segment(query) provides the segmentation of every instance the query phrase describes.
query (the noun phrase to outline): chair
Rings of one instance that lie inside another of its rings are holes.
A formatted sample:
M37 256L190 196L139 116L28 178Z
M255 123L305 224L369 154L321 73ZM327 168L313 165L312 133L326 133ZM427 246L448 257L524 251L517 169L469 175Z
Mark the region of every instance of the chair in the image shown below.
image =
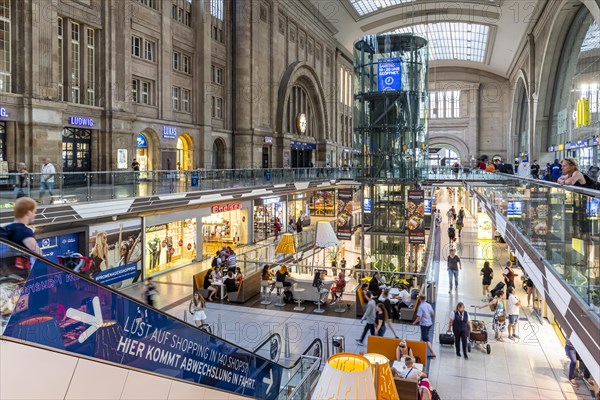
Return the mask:
M269 305L273 302L270 299L271 291L268 289L272 287L268 280L261 280L261 285L263 292L263 299L260 304L265 305Z
M315 288L317 290L318 296L318 300L314 303L317 305L317 309L314 309L313 312L318 313L323 313L327 310L323 309L321 309L321 301L322 295L329 292L327 289L323 289Z
M274 287L278 289L280 293L279 298L279 300L276 304L275 302L275 306L281 307L285 306L285 303L283 301L284 290L283 289L284 287L283 282L276 282Z
M305 309L305 307L301 306L301 303L304 301L298 297L294 300L297 301L297 306L292 310L299 311L304 311ZM303 288L299 288L297 282L294 286L293 292L294 294L298 294L303 292L306 290Z
M338 300L337 301L338 305L337 308L334 309L335 312L342 313L346 311L347 309L346 305L343 302L343 295L344 291L343 289L338 292L336 290L336 295L338 296Z

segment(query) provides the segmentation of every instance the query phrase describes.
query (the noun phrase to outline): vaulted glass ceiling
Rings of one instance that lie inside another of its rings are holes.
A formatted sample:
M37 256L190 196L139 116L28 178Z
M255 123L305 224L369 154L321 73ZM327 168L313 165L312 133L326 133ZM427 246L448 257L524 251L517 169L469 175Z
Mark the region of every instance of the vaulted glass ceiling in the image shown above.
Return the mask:
M418 1L426 2L427 1L433 1L431 0L348 0L359 16L364 16L371 13L391 7L392 7L407 3L414 3ZM497 3L499 0L462 0L462 2L467 2L482 3ZM453 3L454 8L457 3Z
M442 22L438 23L422 24L399 28L391 33L413 33L419 36L426 37L429 41L429 56L430 60L457 60L478 62L482 63L485 61L489 38L489 26L480 24L474 24L458 22Z
M589 51L600 48L600 32L597 23L593 22L590 26L587 32L584 40L581 47L581 52Z

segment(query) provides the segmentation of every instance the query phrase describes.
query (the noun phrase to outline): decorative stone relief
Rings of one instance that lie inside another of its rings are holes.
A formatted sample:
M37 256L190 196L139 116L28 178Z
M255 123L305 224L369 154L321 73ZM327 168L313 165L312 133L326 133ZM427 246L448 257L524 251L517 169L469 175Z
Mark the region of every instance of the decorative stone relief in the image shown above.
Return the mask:
M266 5L262 4L260 6L260 18L263 22L267 22L268 16L268 10Z
M285 21L285 17L284 15L280 15L279 18L279 33L283 35L285 35L285 26L286 22Z
M289 30L289 40L292 42L296 42L296 29L294 25L290 25Z

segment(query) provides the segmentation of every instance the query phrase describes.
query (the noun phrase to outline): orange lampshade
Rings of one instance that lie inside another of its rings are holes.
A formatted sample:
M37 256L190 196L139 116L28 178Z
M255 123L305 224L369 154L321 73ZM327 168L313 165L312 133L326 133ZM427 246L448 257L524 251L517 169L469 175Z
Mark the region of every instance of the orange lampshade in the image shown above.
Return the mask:
M382 355L374 353L368 353L363 356L368 359L371 364L374 381L374 385L376 392L377 400L399 400L399 396L396 387L388 358Z
M296 249L295 242L293 235L289 233L285 233L287 234L283 234L281 239L279 243L276 248L275 253L286 254L294 254L296 253Z

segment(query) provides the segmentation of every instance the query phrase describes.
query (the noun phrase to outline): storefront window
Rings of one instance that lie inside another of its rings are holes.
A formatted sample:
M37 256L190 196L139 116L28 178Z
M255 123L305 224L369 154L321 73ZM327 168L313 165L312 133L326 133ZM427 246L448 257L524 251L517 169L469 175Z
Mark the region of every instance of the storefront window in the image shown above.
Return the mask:
M203 256L213 256L216 251L222 249L223 246L230 246L235 250L236 247L248 243L248 210L238 209L230 211L218 212L202 218Z
M597 24L587 8L583 6L574 19L564 42L556 75L556 84L553 95L552 104L552 115L547 146L553 146L564 145L556 155L559 158L566 156L580 157L579 151L568 150L568 142L584 140L597 135L597 126L600 122L600 110L598 105L600 94L600 32ZM582 170L587 167L587 160L580 159Z
M91 153L92 131L89 129L84 129L67 127L63 129L62 142L62 154L63 172L70 173L65 175L64 180L65 184L79 184L85 181L85 172L91 171Z
M182 266L193 262L196 258L196 238L197 226L196 219L194 218L152 226L146 228L146 252L145 267L147 276L173 268Z
M275 218L278 218L281 226L281 233L285 232L287 224L285 220L286 213L285 210L285 202L277 197L258 200L255 200L254 205L254 233L256 241L265 239L274 235L274 224Z
M309 203L310 215L315 216L324 217L331 217L335 216L335 190L329 191L317 191L312 194L311 198Z
M308 226L310 223L310 211L308 205L308 194L301 193L288 197L288 223L290 219L295 223L297 222L298 218L302 218L303 226Z

